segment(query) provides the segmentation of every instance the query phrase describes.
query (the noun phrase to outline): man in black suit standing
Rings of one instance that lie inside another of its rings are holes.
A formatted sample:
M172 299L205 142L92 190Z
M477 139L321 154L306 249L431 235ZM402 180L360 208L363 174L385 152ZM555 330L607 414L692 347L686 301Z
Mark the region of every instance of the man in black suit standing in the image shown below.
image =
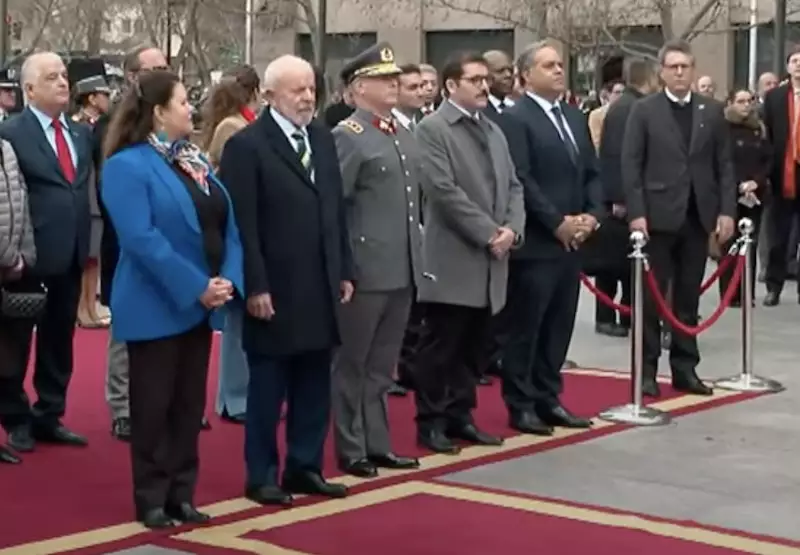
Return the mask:
M498 50L486 51L483 56L490 70L490 92L487 106L484 110L485 114L497 122L500 115L508 108L512 107L514 103L510 96L512 94L514 85L514 65L509 55L502 51Z
M89 191L92 162L90 130L81 124L71 122L65 116L70 100L67 70L61 58L53 52L40 52L28 57L22 66L21 81L28 105L20 115L5 122L0 129L0 136L12 144L18 157L20 171L28 187L31 218L33 223L38 257L36 266L25 269L23 280L33 287L43 284L47 290L47 306L37 325L34 384L37 399L32 408L24 391L25 367L13 372L17 379L2 382L0 389L0 419L7 430L9 446L20 452L29 452L35 448L35 441L80 446L86 445L88 440L63 426L61 420L65 414L67 390L73 369L73 336L81 287L83 269L88 257L90 230ZM14 359L27 362L32 339L33 323L20 320L16 334L21 355Z
M625 127L633 105L640 99L659 90L658 77L653 63L645 59L631 58L624 61L623 76L626 86L622 95L610 106L603 122L599 152L599 158L604 190L604 198L609 217L603 226L607 239L615 243L622 242L620 249L613 249L613 253L628 252L627 214L622 183L622 149ZM616 297L619 283L621 286L621 303L629 306L631 299L631 284L629 266L627 258L621 259L619 265L616 258L609 261L612 265L605 271L597 272L594 282L598 288L612 298ZM626 337L630 326L630 316L619 315L619 322L614 310L597 300L595 326L598 333L614 337Z
M572 335L579 294L580 261L575 250L596 228L603 213L602 188L596 166L595 150L590 138L586 118L578 109L561 101L565 88L564 68L559 52L545 40L527 47L519 57L518 66L525 83L526 94L512 107L506 110L502 119L518 176L524 187L526 214L525 244L512 254L509 277L509 336L503 359L503 396L509 412L511 426L520 432L544 435L552 434L552 426L587 428L592 422L573 414L559 402L563 387L561 372Z
M250 369L245 430L246 498L261 504L291 505L292 493L344 497L348 491L343 485L327 483L322 476L323 449L328 430L331 401L331 366L333 349L341 343L337 321L337 304L349 302L353 294L351 250L346 225L341 176L335 143L329 127L313 118L315 111L314 70L307 62L294 56L282 56L268 65L263 82L269 107L253 124L233 136L225 145L220 166L221 179L230 189L244 250L246 312L243 330L243 345ZM278 479L279 460L277 432L283 400L287 400L287 454L281 483Z
M700 288L704 276L710 233L722 245L734 235L736 208L736 186L730 155L728 128L723 115L723 105L714 100L691 92L696 61L688 44L679 41L666 43L659 53L660 74L664 87L663 92L643 99L634 104L626 125L622 151L622 179L630 229L644 232L650 238L646 250L662 294L666 294L668 283L672 282L672 309L679 320L689 326L697 326ZM673 387L690 394L710 395L714 392L697 377L696 367L700 360L696 337L674 331L669 353ZM644 367L643 394L657 397L660 393L656 379L658 362L661 352L661 324L652 296L645 294Z

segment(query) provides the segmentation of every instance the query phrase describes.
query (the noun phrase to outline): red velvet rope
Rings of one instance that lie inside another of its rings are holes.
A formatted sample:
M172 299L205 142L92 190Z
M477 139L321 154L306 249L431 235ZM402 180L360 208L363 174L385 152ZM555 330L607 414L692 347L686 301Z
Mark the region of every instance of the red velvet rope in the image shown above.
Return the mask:
M602 303L623 315L627 316L631 314L631 307L617 302L612 298L597 288L588 276L581 274L580 277L582 284ZM740 257L736 255L726 255L720 262L712 275L701 285L700 292L701 295L705 293L721 276L735 260Z
M673 329L690 336L696 336L713 326L729 306L736 294L742 277L745 265L745 256L737 256L737 261L732 278L724 294L720 304L712 315L697 326L689 326L680 321L672 312L666 300L659 289L654 273L650 269L645 272L648 287L658 310L664 320L671 325ZM750 302L746 300L742 302Z

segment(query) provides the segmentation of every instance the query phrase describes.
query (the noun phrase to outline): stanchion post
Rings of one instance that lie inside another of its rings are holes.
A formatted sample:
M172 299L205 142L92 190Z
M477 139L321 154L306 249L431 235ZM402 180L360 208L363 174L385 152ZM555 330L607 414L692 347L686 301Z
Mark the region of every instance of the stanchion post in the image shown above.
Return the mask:
M643 365L644 299L644 272L646 257L644 251L647 241L646 235L640 231L633 231L630 236L632 251L629 257L632 261L632 298L631 309L632 315L631 354L631 402L627 404L610 408L599 414L599 418L606 421L644 426L655 426L667 424L671 419L669 414L651 407L643 406L642 399Z
M715 387L726 390L754 392L779 392L785 389L782 384L772 379L758 377L753 374L754 359L753 354L753 322L754 276L751 270L752 257L756 255L753 251L754 237L754 226L752 220L748 218L742 218L738 223L738 228L741 236L738 255L744 266L741 282L741 295L742 335L741 339L742 351L741 371L739 375L718 380L714 383Z

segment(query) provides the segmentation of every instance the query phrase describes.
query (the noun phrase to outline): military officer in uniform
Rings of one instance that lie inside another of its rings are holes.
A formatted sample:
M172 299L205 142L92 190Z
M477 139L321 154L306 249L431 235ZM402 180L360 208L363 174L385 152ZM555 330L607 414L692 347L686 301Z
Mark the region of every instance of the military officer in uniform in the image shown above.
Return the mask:
M420 262L419 193L420 156L413 136L393 119L392 110L397 102L399 68L396 64L391 46L387 43L379 43L351 60L343 68L341 78L351 92L355 111L333 129L340 162L350 238L356 271L356 292L350 304L340 306L342 344L334 364L333 383L333 401L335 425L335 444L339 465L344 472L361 477L376 477L379 468L405 469L418 466L418 460L393 454L390 443L386 399L403 338L412 299L412 292L422 275Z
M10 68L0 70L0 122L4 121L16 112L19 106L19 85L16 76L15 70Z

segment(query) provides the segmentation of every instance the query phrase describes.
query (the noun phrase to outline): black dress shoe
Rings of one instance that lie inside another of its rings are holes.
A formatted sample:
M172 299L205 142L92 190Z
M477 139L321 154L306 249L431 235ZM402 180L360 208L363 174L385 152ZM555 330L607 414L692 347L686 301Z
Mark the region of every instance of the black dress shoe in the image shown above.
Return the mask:
M293 497L287 492L277 486L247 486L245 492L245 497L249 500L262 505L273 505L285 507L291 507L293 503Z
M202 524L208 522L211 517L207 514L198 511L197 508L190 503L186 502L175 505L167 505L165 512L171 518L183 523L196 524Z
M546 436L552 436L553 432L552 426L545 424L535 413L525 412L518 415L509 417L509 426L513 429L526 434Z
M130 418L126 417L121 417L113 420L111 432L112 436L122 441L130 441L131 429Z
M386 453L388 454L376 455L370 455L368 458L371 463L377 467L383 468L403 470L419 468L420 464L417 458L399 456L393 453Z
M650 379L644 378L642 382L642 394L648 397L659 398L661 395L660 387L656 379Z
M702 382L697 375L693 373L687 376L673 377L672 383L673 389L680 392L694 395L707 396L713 395L713 389Z
M246 414L242 413L243 414L230 415L227 410L223 410L222 414L220 415L221 419L227 422L235 424L241 425L245 424L246 418Z
M300 471L284 474L282 485L283 489L291 493L314 495L318 495L333 498L343 498L347 496L349 492L347 486L327 482L321 475L315 472Z
M139 519L139 520L146 528L155 530L175 527L176 523L167 515L164 509L159 508L157 509L152 509L145 512Z
M493 382L490 376L486 375L482 375L479 379L478 384L482 386L491 386Z
M201 421L201 430L206 431L213 429L207 417L203 417Z
M88 441L85 437L73 432L61 424L57 424L54 426L45 426L37 425L33 427L33 436L38 441L44 443L82 447L88 446Z
M455 444L442 432L436 429L431 430L418 431L417 437L417 441L420 446L436 453L455 455L460 452L460 448Z
M340 470L345 473L360 478L373 478L378 476L378 472L376 467L372 462L365 458L347 461L340 461L339 466Z
M8 432L7 443L12 449L19 453L23 453L32 452L35 448L35 441L31 433L30 427L26 426L17 426L19 427L11 428Z
M595 324L595 331L599 334L617 338L627 337L628 333L626 329L613 322L603 322Z
M536 411L543 422L552 426L580 429L590 428L592 424L591 420L579 417L572 414L565 407L559 406L544 408Z
M501 446L504 442L502 438L496 437L482 431L472 423L461 426L454 427L449 429L447 435L452 439L457 439L478 445L493 446Z
M562 365L562 369L576 369L580 366L574 361L569 359L566 359Z
M763 300L763 306L768 307L773 307L778 305L780 301L780 297L778 293L774 292L768 292L765 296Z
M10 449L0 445L0 463L9 464L19 464L23 461Z

